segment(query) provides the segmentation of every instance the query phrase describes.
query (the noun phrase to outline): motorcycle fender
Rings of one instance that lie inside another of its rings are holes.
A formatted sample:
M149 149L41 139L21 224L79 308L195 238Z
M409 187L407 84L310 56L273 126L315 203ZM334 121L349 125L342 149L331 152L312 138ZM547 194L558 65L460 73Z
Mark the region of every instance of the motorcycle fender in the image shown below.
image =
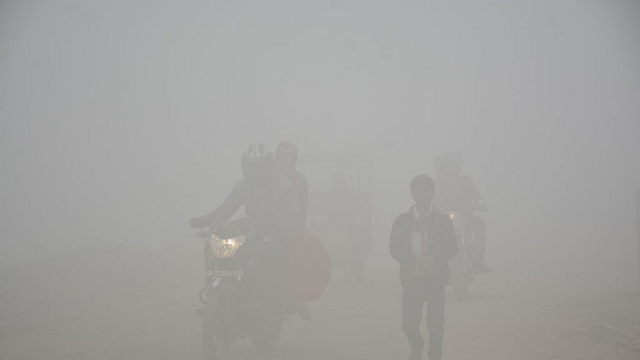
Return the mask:
M216 322L219 317L218 315L220 302L221 292L210 288L206 295L206 302L204 312L204 316L205 320L213 321Z
M237 305L237 290L234 286L224 285L220 285L215 288L211 289L207 293L207 303L205 307L205 317L214 323L216 327L226 327L233 326L236 317Z

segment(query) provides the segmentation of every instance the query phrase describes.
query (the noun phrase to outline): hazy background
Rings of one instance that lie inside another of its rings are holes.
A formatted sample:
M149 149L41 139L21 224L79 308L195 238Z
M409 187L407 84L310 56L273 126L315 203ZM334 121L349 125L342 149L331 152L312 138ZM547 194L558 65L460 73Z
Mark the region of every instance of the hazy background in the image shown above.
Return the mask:
M274 148L281 139L295 140L302 152L333 151L370 152L376 159L374 179L376 228L374 259L389 260L386 248L392 219L411 205L407 183L419 171L434 175L432 160L443 151L458 150L465 160L463 172L473 177L488 203L489 263L497 267L513 257L535 265L560 262L633 278L636 267L635 193L640 187L640 4L635 1L426 2L336 1L313 2L155 1L31 1L0 1L0 267L100 242L116 242L139 249L155 248L182 241L195 241L187 219L215 209L241 175L239 161L242 150L251 142L264 141Z

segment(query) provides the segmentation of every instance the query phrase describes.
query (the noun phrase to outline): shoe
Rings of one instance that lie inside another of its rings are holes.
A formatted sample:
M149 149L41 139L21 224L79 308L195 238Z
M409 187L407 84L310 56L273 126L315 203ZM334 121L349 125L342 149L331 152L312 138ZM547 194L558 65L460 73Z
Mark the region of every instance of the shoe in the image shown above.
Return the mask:
M311 320L312 317L310 309L305 304L301 302L298 306L298 313L300 317L304 320L308 321Z
M487 273L492 271L492 268L488 267L487 265L483 263L480 263L476 265L476 270L481 273Z

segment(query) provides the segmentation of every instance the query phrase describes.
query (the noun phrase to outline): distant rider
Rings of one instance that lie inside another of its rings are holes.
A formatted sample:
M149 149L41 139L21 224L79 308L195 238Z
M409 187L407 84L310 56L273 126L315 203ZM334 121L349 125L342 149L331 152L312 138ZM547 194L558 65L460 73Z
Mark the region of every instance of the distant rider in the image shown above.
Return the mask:
M434 162L434 166L437 174L435 181L436 194L434 200L434 205L447 211L456 211L461 212L463 220L467 228L474 231L476 239L482 241L486 241L486 226L484 220L471 210L483 211L487 211L487 207L478 189L470 177L461 175L461 171L463 162L461 157L455 150L444 154L436 158ZM485 273L492 270L485 262L485 244L475 246L478 262L474 265L477 271Z
M292 184L295 190L300 206L304 224L306 224L309 191L307 178L300 172L296 169L296 165L299 155L298 148L294 142L288 140L280 142L275 151L275 170L289 180ZM311 320L311 311L302 301L296 301L291 307L288 312L297 311L304 320ZM285 291L289 291L288 298L295 296L290 293L295 292L293 282L289 276L296 274L289 274L290 272L298 270L293 266L289 267L285 266L285 272L284 276L289 277ZM292 256L299 258L297 253Z
M282 141L277 147L275 153L275 170L287 178L293 185L300 203L302 214L306 224L308 199L309 191L307 178L300 172L296 168L296 164L299 156L296 144L291 141Z

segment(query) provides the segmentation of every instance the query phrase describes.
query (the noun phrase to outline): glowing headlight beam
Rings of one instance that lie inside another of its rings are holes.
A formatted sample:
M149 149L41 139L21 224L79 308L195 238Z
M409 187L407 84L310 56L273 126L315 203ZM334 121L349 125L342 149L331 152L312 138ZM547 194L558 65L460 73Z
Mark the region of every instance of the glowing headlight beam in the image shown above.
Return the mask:
M220 258L229 258L234 257L237 250L245 241L244 235L239 236L231 238L225 239L219 237L214 234L211 237L210 242L213 252L214 256Z

